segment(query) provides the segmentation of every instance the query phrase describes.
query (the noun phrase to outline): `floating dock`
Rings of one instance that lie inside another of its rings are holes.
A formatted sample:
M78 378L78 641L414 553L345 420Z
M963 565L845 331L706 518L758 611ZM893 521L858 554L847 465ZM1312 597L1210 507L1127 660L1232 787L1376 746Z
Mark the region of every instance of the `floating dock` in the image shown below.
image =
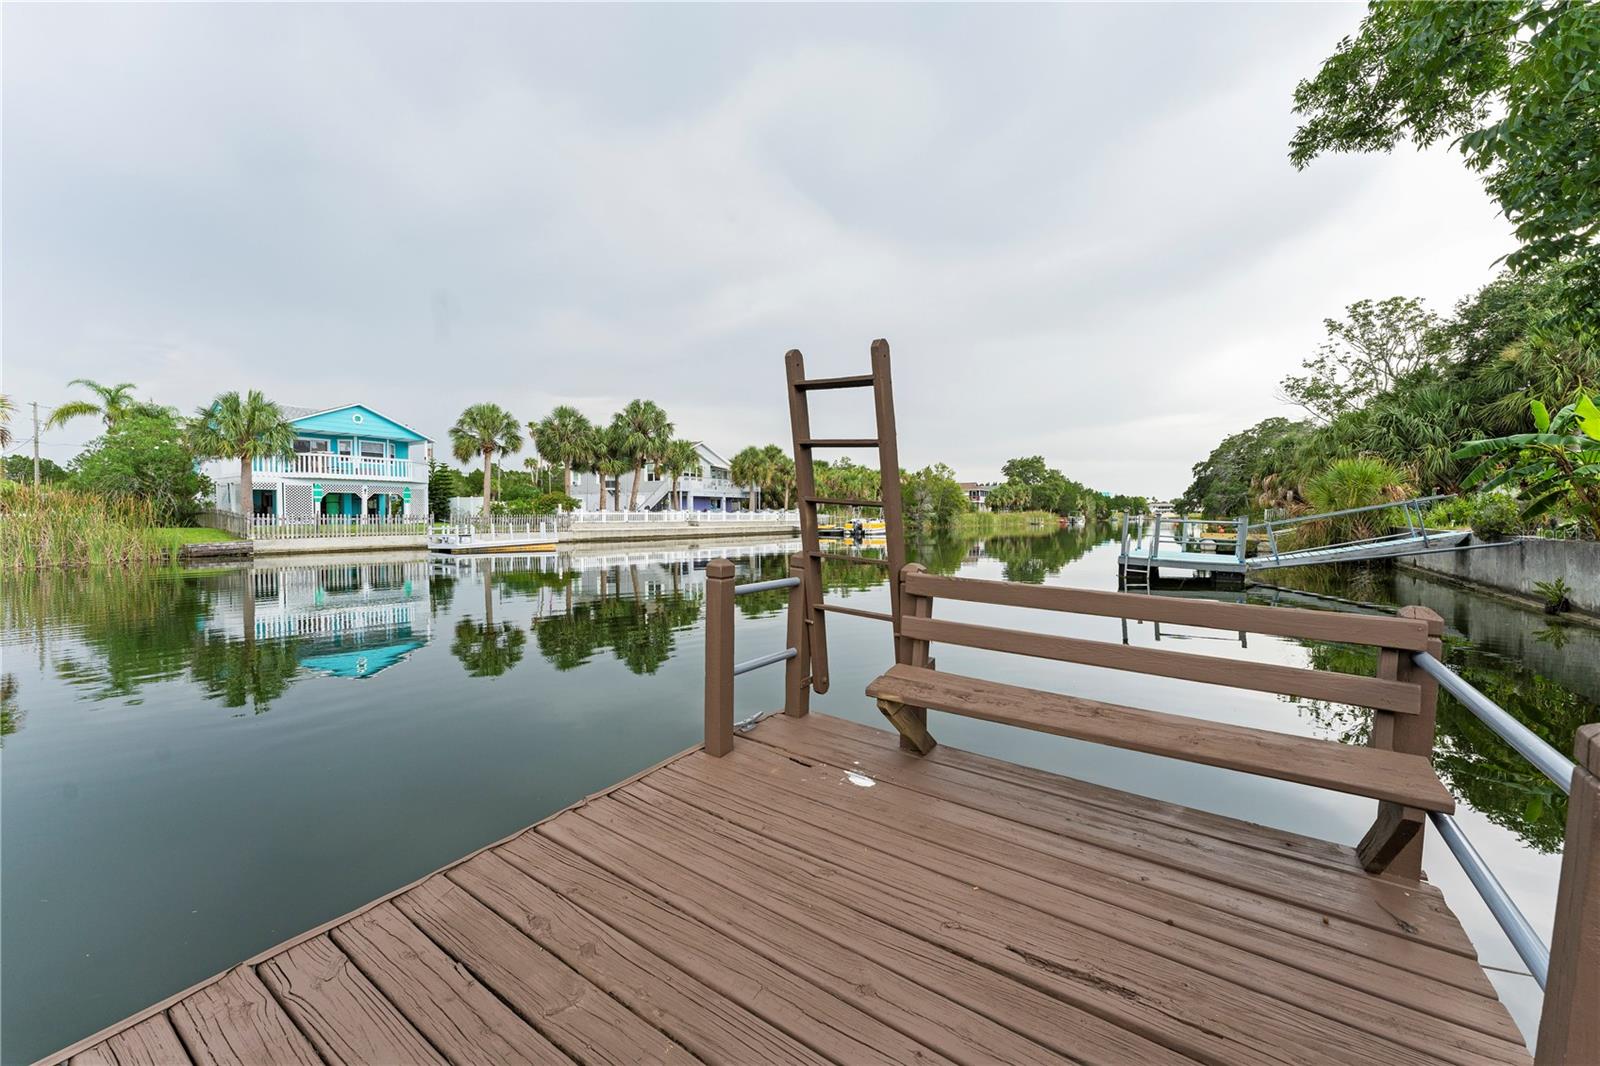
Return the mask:
M559 532L543 523L503 524L490 523L485 526L463 525L433 531L428 534L428 548L430 552L460 555L506 553L556 552L560 539Z

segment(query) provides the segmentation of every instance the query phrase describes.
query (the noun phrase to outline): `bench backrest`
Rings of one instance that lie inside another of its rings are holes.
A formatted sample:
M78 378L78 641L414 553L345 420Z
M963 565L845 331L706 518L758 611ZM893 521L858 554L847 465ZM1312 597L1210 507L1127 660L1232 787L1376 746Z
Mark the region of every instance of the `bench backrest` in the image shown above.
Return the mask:
M1427 650L1432 635L1427 617L1383 617L1095 591L933 575L914 563L903 570L900 634L910 655L931 641L1213 684L1356 705L1396 714L1420 714L1424 697L1423 676L1398 669L1407 652ZM931 603L939 598L1379 647L1391 653L1380 657L1378 676L1364 676L941 620L931 617Z

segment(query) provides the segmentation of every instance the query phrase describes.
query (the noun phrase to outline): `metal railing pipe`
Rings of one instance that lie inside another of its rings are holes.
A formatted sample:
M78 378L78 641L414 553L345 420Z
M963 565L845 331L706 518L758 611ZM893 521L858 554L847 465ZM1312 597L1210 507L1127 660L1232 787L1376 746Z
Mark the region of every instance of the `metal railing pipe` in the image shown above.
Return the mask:
M1570 791L1576 765L1436 658L1426 652L1416 652L1411 656L1416 665L1439 683L1440 687L1448 692L1566 793Z
M737 676L767 666L794 658L797 654L797 650L791 646L780 651L757 657L737 663L732 668L732 674Z
M736 596L767 591L792 588L800 585L800 579L793 577L787 577L744 584L735 586L734 592Z
M1547 980L1550 958L1549 950L1452 817L1440 812L1429 812L1431 820L1542 990Z

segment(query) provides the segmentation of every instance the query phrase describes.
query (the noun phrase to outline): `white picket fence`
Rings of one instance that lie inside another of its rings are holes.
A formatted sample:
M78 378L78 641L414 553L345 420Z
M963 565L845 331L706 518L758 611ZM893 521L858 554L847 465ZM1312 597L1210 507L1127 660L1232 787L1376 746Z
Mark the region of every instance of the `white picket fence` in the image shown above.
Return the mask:
M431 525L427 519L402 516L352 516L320 515L308 518L292 518L256 515L249 518L249 535L255 540L313 538L347 536L415 535L427 534Z

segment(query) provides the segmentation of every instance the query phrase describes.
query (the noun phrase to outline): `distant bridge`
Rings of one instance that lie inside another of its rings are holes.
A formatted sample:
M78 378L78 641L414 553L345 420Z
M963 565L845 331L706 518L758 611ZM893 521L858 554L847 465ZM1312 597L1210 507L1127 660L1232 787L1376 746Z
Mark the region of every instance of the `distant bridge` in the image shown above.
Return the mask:
M1469 531L1427 529L1423 514L1424 506L1450 497L1428 496L1409 500L1251 524L1244 516L1230 523L1182 518L1133 523L1124 515L1119 570L1124 585L1150 584L1160 571L1185 571L1194 575L1227 575L1241 581L1246 575L1260 571L1329 563L1358 562L1466 549ZM1286 549L1279 543L1294 527L1355 514L1380 511L1397 512L1404 517L1406 528L1389 534L1313 547ZM1163 525L1171 525L1171 539L1164 544ZM1220 527L1227 532L1207 532L1207 527Z

